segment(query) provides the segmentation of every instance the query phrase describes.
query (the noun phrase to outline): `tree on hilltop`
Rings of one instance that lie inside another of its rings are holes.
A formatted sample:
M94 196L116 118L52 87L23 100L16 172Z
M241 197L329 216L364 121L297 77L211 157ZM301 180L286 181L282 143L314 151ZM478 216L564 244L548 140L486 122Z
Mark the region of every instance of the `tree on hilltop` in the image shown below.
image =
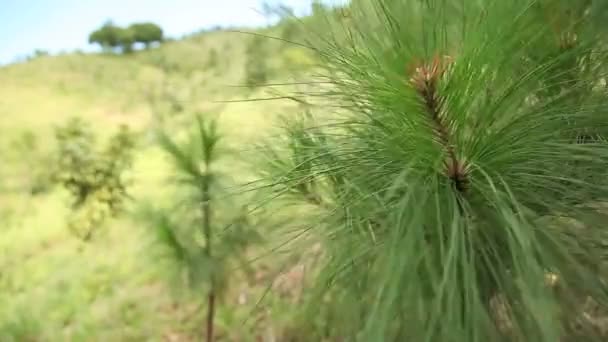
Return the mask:
M148 49L150 45L155 42L159 42L159 43L163 41L163 32L162 28L157 25L153 23L148 22L146 23L137 23L130 25L129 29L133 32L135 42L146 44L145 45Z
M119 45L121 48L123 53L126 54L131 53L133 50L133 45L136 41L136 35L134 31L132 29L128 28L119 28L117 32L118 34L118 41Z
M89 36L89 44L99 44L105 51L110 50L116 48L120 43L120 29L118 26L114 25L112 21L107 21L102 27L92 32Z
M137 42L145 44L147 49L152 42L159 42L163 41L163 31L159 26L153 23L135 23L126 28L121 27L114 25L112 21L108 21L100 28L92 32L89 36L89 43L94 44L99 44L105 51L113 50L120 47L123 53L129 53L133 51L133 44Z

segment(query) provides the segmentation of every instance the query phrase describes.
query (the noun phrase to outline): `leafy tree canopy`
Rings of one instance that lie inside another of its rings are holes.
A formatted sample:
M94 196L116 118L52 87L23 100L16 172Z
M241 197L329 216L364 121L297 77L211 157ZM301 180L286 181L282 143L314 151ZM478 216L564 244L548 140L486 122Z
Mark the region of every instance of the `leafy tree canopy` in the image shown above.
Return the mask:
M133 49L133 44L137 42L143 43L147 46L154 42L161 42L163 39L163 31L159 26L153 23L135 23L126 28L120 27L115 25L110 21L108 21L100 28L92 32L89 36L89 43L94 44L98 44L106 49L113 49L121 46L123 53L130 53Z
M137 23L130 25L129 29L133 32L135 42L146 44L146 46L154 42L159 42L163 41L163 32L162 28L157 25L153 23L148 22L146 23Z
M99 29L92 32L89 36L89 43L95 43L100 45L105 48L113 48L119 46L120 27L116 26L110 21L108 21Z

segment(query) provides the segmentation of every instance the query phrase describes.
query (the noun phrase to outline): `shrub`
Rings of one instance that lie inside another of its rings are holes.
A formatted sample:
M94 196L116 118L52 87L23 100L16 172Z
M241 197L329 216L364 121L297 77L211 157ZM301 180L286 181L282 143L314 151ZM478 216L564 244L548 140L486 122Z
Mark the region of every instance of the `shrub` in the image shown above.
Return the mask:
M56 137L58 146L55 176L55 181L63 186L71 194L73 215L70 224L72 231L85 240L90 239L96 227L101 225L106 218L114 216L123 208L124 202L128 196L126 180L124 174L131 164L135 140L132 132L125 126L121 126L118 132L113 135L102 150L98 150L94 134L89 126L79 118L75 118L56 129Z
M266 178L278 193L318 207L324 214L305 230L324 239L325 266L316 278L307 318L316 314L321 306L329 312L326 337L343 340L372 341L517 341L606 340L584 303L592 301L603 310L607 309L604 262L606 210L598 210L598 203L608 200L606 127L607 95L604 87L607 55L599 21L592 20L600 12L599 2L570 2L558 0L470 1L358 0L349 7L350 23L327 20L332 27L310 42L324 66L334 89L324 94L327 102L344 109L327 124L311 117L289 118L286 133L288 145L268 144Z

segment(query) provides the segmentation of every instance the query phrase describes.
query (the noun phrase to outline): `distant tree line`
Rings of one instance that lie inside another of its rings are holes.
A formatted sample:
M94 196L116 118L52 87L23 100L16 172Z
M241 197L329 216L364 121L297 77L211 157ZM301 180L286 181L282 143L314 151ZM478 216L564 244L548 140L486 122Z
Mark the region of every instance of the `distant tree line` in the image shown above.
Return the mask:
M161 42L164 40L163 31L159 26L153 23L135 23L125 28L114 25L112 22L107 22L100 28L92 32L89 36L89 43L94 44L98 44L105 50L113 50L120 48L123 53L129 53L133 51L133 47L135 43L141 43L145 45L146 49L152 44L156 42Z

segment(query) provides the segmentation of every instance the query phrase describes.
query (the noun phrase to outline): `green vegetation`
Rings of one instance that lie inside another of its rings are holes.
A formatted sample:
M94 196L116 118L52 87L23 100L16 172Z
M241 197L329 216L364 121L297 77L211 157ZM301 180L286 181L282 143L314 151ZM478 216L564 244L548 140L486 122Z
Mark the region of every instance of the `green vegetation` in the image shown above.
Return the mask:
M153 23L136 23L131 25L127 28L122 28L115 25L110 21L105 23L101 28L92 32L89 36L89 43L99 44L104 50L109 51L115 48L120 47L123 53L131 53L133 50L133 44L138 43L143 43L147 49L151 44L157 42L159 43L163 41L163 31L159 26Z
M55 131L58 142L58 154L56 163L55 178L70 194L72 198L72 209L76 214L69 227L85 240L90 240L95 229L100 227L105 219L116 215L124 207L123 203L128 196L126 183L123 174L132 164L132 151L135 143L134 138L126 126L121 126L119 131L111 137L103 151L96 151L94 132L80 119L76 117Z
M116 26L111 22L106 22L101 28L97 30L92 32L89 36L89 43L99 44L104 50L108 50L119 46L120 44L121 35L124 33L124 30Z
M163 41L163 32L161 28L157 25L153 23L137 23L129 26L129 30L131 30L134 34L134 41L136 42L145 44L146 48L149 48L152 43L159 42L159 43Z
M607 6L604 1L527 0L429 1L407 0L353 0L349 5L336 9L315 0L312 17L296 18L288 7L266 6L267 15L278 15L278 25L245 34L220 30L201 32L179 40L167 40L158 26L144 22L122 29L109 22L90 35L90 42L126 54L79 54L41 57L0 69L0 152L3 161L0 178L0 341L411 341L603 341L607 339L606 256L607 148ZM163 40L159 48L136 51L135 43L149 46Z

